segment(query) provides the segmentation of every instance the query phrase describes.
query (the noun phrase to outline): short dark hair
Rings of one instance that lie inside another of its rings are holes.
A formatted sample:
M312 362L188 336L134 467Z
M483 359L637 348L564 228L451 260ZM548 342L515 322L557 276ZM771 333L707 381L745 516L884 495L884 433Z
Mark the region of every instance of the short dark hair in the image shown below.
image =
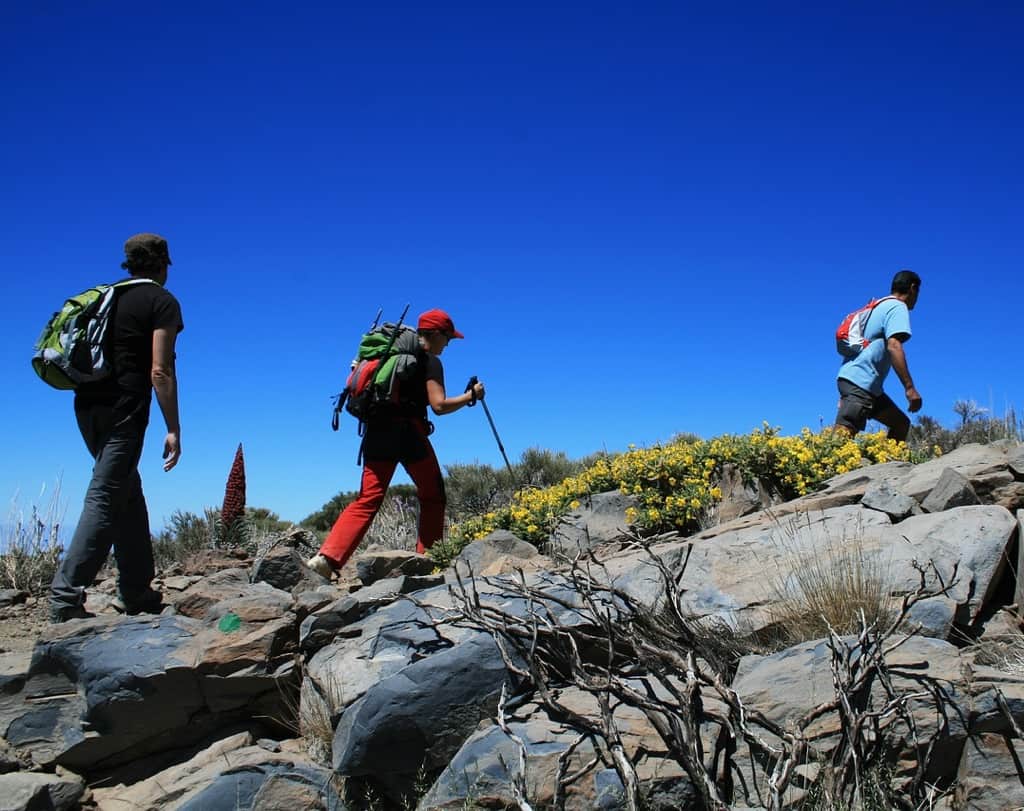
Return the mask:
M126 242L124 248L126 259L120 266L134 275L158 272L172 264L170 258L166 239L156 234L148 233L141 233L130 237Z
M904 269L897 272L892 280L891 289L891 294L905 294L910 293L913 287L920 287L921 281L920 277L914 272L908 269Z

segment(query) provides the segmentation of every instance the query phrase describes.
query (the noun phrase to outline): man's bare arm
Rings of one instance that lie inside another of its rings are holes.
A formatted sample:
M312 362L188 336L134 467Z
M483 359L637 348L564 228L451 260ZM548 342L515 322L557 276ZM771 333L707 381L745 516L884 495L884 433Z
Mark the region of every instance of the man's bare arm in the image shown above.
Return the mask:
M164 470L169 472L177 463L181 454L179 413L174 351L177 332L165 328L155 329L153 336L153 363L151 371L151 382L167 428L163 452Z
M922 397L916 389L910 373L903 344L903 336L893 336L887 339L887 349L889 353L893 368L904 387L908 403L908 410L912 413L919 411L922 405Z

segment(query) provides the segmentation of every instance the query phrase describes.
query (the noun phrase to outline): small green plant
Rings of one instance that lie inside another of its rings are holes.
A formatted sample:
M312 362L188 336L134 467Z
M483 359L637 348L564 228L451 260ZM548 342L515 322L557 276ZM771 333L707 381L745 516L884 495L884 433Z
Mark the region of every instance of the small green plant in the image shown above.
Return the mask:
M827 766L823 766L798 807L802 811L889 811L898 807L892 786L893 780L893 773L891 765L883 763L867 769L861 776L859 801L854 805L841 798L837 798L831 771Z
M155 563L158 571L183 561L198 551L216 548L221 525L220 510L207 508L203 516L187 511L177 510L171 515L168 525L153 537L153 549Z
M44 594L51 582L63 550L61 539L62 521L65 509L61 502L61 483L59 478L45 507L41 509L36 505L32 505L27 515L17 504L17 495L12 500L7 521L0 536L0 588L23 590L35 596Z

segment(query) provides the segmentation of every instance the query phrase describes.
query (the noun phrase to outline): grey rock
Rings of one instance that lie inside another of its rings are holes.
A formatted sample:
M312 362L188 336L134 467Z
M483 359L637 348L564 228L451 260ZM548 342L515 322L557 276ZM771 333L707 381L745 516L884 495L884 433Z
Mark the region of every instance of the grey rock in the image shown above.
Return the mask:
M365 587L380 580L403 576L430 575L435 567L433 560L426 556L411 552L392 550L394 551L370 552L359 555L356 559L357 576Z
M304 587L311 589L322 584L323 579L309 570L302 555L294 547L278 546L273 548L256 563L251 578L253 582L264 582L277 589L287 592Z
M300 617L305 617L327 606L339 598L339 589L332 586L322 584L313 589L299 592L295 597L293 608Z
M919 626L919 632L926 636L942 639L949 639L953 631L954 626L960 617L960 607L956 601L944 596L939 596L920 601L911 607L907 619L911 627Z
M1007 450L991 445L968 444L960 447L945 455L911 467L908 474L900 485L901 491L916 499L921 500L934 489L946 469L953 469L972 482L976 479L1006 471L1008 466Z
M715 618L735 629L761 630L772 624L776 604L798 584L794 574L811 566L846 566L859 561L868 577L878 578L890 593L900 595L915 591L921 579L915 566L933 561L945 578L959 562L959 582L948 596L957 604L957 619L972 624L994 593L1006 565L1006 553L1016 524L1008 511L996 506L960 507L937 514L912 516L894 527L885 513L848 505L813 514L786 516L723 532L711 541L669 541L653 549L673 573L679 573L687 559L685 571L680 576L684 605L695 617ZM664 598L662 577L643 552L616 555L605 562L605 569L615 584L644 604L656 609Z
M378 607L392 602L403 593L406 577L395 577L375 582L369 586L337 599L304 619L300 627L299 642L303 650L309 652L317 650L330 642L339 630L363 618Z
M545 552L554 557L574 558L580 551L590 549L600 544L622 539L627 531L626 510L637 505L637 500L616 490L587 497L578 509L564 516L549 540Z
M718 505L717 515L719 523L726 523L742 516L747 515L772 506L776 501L762 481L753 482L745 481L738 467L731 463L725 463L719 481L719 487L723 495Z
M785 727L819 705L835 698L829 651L825 641L818 640L797 645L771 656L749 656L742 659L732 686L744 704ZM933 750L929 776L931 780L943 778L956 770L969 731L968 722L972 705L972 696L962 683L964 669L959 650L945 641L923 637L911 637L906 643L889 654L887 660L891 666L902 665L911 673L937 679L949 704L944 718L949 725L938 739ZM806 731L815 737L818 750L827 753L836 745L841 727L839 714L828 714L817 719ZM913 700L909 704L919 735L924 739L938 731L934 704L924 700ZM915 693L920 684L896 673L893 683L897 689ZM877 687L872 693L877 706L885 700L884 696ZM898 730L890 730L889 735L896 735Z
M0 607L10 607L16 605L24 604L29 596L28 592L17 589L0 589Z
M978 736L965 746L957 774L958 784L954 796L959 808L968 808L974 811L1002 811L1024 807L1024 784L1020 776L1020 764L1024 758L1024 742L1007 735L989 733Z
M978 505L980 501L967 478L952 468L946 468L942 473L937 483L924 500L922 504L923 509L931 513L936 513L956 507L972 505Z
M894 521L900 521L912 514L916 510L921 511L916 501L900 492L888 482L873 482L865 491L860 503L865 507L886 513Z
M992 503L1003 507L1011 512L1024 508L1024 482L1020 481L1013 481L995 488L989 495L988 500Z
M468 739L421 801L417 811L438 811L463 808L473 801L479 807L514 808L513 782L519 770L520 750L513 740L496 725L486 724ZM571 771L579 770L595 757L591 740L577 741L578 734L560 721L549 718L543 709L529 704L514 713L508 728L524 743L526 754L525 782L527 799L537 808L551 807L559 759L575 744L579 744L570 757ZM627 752L635 764L644 789L645 807L662 811L683 811L698 807L692 785L681 767L666 755L664 744L641 712L620 704L615 710L615 717ZM625 809L622 784L614 770L595 766L567 787L566 811L589 811L600 808ZM600 717L595 701L574 688L559 691L559 699L583 715L596 720Z
M250 733L241 733L219 740L183 763L171 766L145 779L122 785L92 789L99 811L122 811L126 808L145 808L153 811L231 809L247 809L265 811L320 809L327 811L345 811L337 782L331 772L311 762L308 757L295 751L270 751L253 743Z
M371 686L361 698L344 710L336 728L332 747L334 771L344 776L369 775L386 786L395 784L395 778L412 777L422 767L432 769L445 766L482 719L489 718L496 709L501 687L507 678L506 667L490 634L476 633L473 637L412 664Z
M63 776L32 772L18 772L9 774L0 775L0 811L70 811L79 807L79 801L85 790L84 780L67 772Z
M460 552L454 563L461 575L466 576L472 573L481 574L490 566L504 557L512 557L525 560L536 557L540 554L534 545L522 540L508 530L495 530L482 539L471 542Z
M195 582L178 594L168 595L178 614L195 618L202 618L211 606L223 601L245 596L252 593L249 575L247 569L234 567L222 569Z
M174 747L189 746L218 728L257 715L286 717L283 694L294 673L281 670L271 655L284 618L260 625L243 624L240 634L226 635L200 621L180 616L95 618L53 628L50 638L37 643L28 674L10 684L18 689L0 694L0 727L15 753L41 765L59 764L86 775Z
M1008 467L1017 480L1024 480L1024 444L1019 444L1014 447L1007 450L1007 463Z

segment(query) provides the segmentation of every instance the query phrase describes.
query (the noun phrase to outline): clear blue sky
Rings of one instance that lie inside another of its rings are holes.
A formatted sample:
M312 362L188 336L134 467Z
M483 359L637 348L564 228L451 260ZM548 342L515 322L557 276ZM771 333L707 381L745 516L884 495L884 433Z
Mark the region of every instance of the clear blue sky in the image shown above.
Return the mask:
M924 277L907 356L927 413L949 425L957 398L1024 410L1021 361L1024 6L1004 3L631 3L527 4L87 3L65 1L11 5L0 31L2 230L0 496L29 504L61 474L69 524L76 520L91 464L74 424L71 395L47 389L30 371L29 356L40 327L65 296L120 275L121 245L135 231L156 231L168 237L174 262L168 286L182 302L186 326L178 345L184 457L173 473L159 469L163 423L156 408L141 468L155 530L176 510L219 505L236 445L245 444L249 502L298 521L339 491L358 487L355 424L329 429L330 398L340 387L359 335L377 310L446 308L466 336L443 355L451 390L478 374L510 457L536 445L577 455L653 443L678 433L745 433L765 420L789 433L832 422L836 402L832 332L841 315L886 290L894 271L909 266ZM502 463L483 413L477 408L439 419L434 441L442 462ZM886 388L902 403L895 376Z

